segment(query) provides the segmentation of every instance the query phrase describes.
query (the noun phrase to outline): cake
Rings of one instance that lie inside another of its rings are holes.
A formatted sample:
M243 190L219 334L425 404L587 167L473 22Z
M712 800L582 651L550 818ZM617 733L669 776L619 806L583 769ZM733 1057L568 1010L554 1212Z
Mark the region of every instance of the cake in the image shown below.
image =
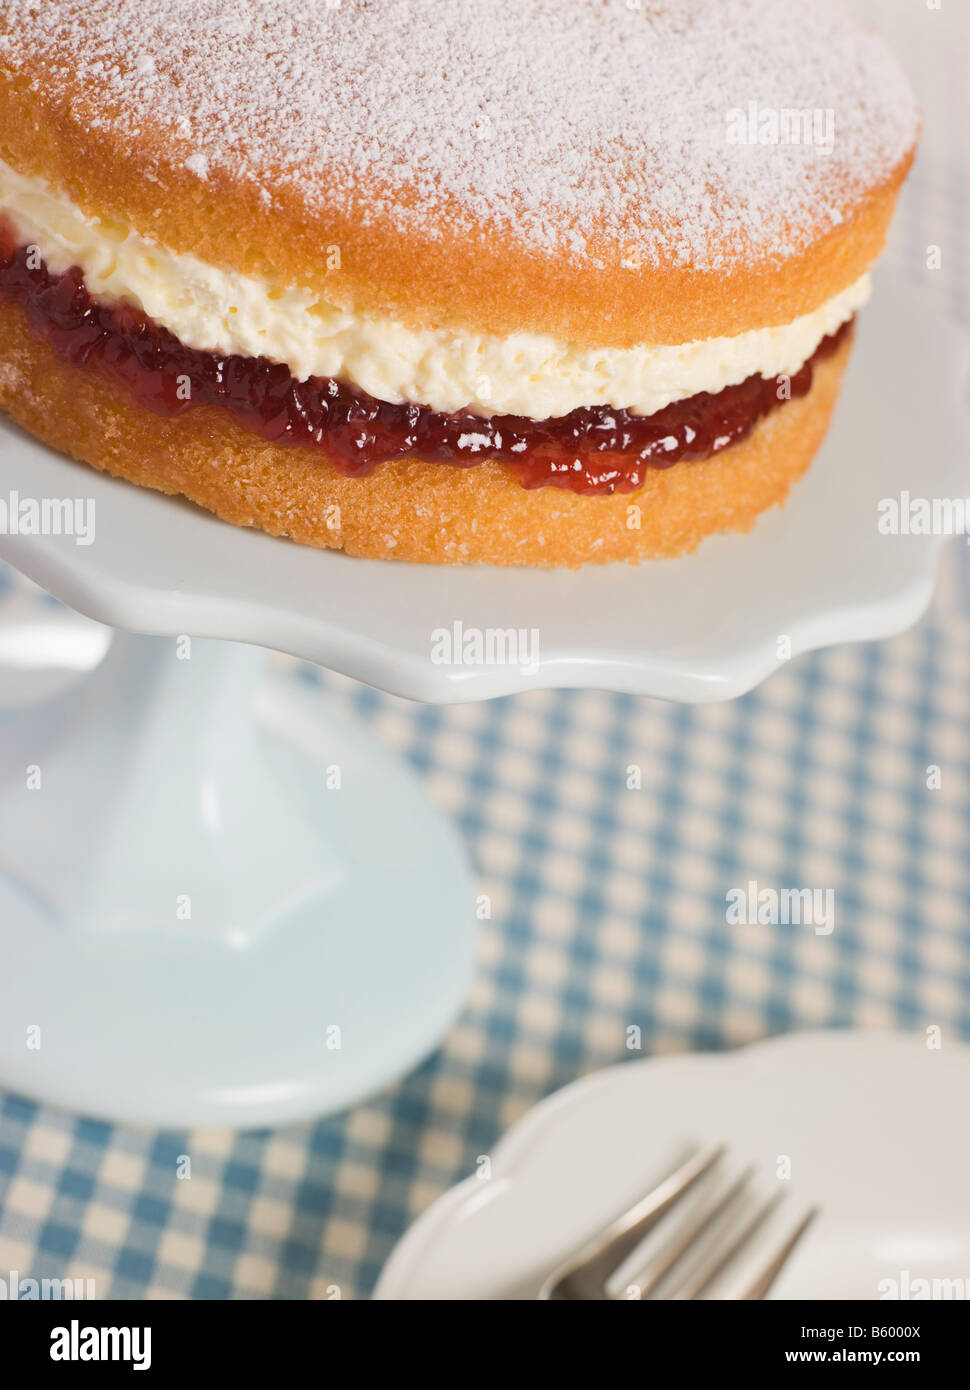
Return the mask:
M803 475L824 436L898 192L913 158L919 118L908 82L883 44L822 0L492 0L4 0L0 8L0 404L24 430L77 460L140 485L187 497L227 521L360 556L422 562L555 566L680 555L721 529L746 530Z

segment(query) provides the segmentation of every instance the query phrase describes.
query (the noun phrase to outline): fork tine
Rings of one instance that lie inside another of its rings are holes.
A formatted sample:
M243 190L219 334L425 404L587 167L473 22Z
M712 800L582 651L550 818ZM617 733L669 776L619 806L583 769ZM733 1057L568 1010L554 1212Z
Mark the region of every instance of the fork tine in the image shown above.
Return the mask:
M726 1244L718 1247L671 1297L674 1301L694 1300L706 1289L716 1276L741 1249L761 1226L782 1198L783 1192L779 1190L751 1214Z
M688 1251L697 1239L717 1218L728 1210L741 1195L749 1183L754 1171L754 1164L742 1171L726 1190L707 1203L665 1247L644 1268L634 1283L638 1286L641 1299L653 1292L666 1276Z
M724 1152L724 1145L713 1145L696 1152L643 1198L550 1275L539 1294L540 1299L563 1297L577 1299L607 1299L606 1281L675 1202L705 1173L717 1162Z
M819 1213L818 1207L812 1207L804 1216L797 1226L791 1233L739 1297L738 1301L760 1300L765 1298L772 1285L793 1252L800 1239Z

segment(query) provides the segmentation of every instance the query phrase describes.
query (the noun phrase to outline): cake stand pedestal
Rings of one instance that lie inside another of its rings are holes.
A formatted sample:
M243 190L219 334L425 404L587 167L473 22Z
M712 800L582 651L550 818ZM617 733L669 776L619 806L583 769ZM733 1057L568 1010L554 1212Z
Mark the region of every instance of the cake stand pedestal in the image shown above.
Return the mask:
M379 1088L429 1052L458 1012L473 964L474 897L457 836L423 797L413 777L357 724L327 707L320 691L291 681L264 680L265 652L240 644L117 634L103 663L73 688L29 712L0 721L0 1083L43 1100L102 1117L169 1126L201 1124L266 1125L340 1109Z
M0 707L0 1085L96 1116L155 1125L268 1125L333 1111L361 1100L426 1056L458 1013L474 963L474 892L458 839L406 770L307 684L262 680L260 646L287 652L413 699L472 700L542 686L592 686L697 702L739 695L808 648L896 633L919 617L931 597L939 537L880 535L878 504L908 488L921 497L968 495L959 449L966 430L967 353L960 333L925 311L915 293L885 285L866 314L830 440L786 507L762 518L752 535L714 537L685 560L561 573L402 566L310 550L226 525L185 503L94 473L0 423L0 493L9 519L0 554L65 603L109 626L155 637L117 636L104 663L73 688L25 712ZM25 502L80 499L95 522L91 544L10 524ZM461 635L512 630L525 642L492 646L507 659L469 662ZM901 391L920 408L897 407Z

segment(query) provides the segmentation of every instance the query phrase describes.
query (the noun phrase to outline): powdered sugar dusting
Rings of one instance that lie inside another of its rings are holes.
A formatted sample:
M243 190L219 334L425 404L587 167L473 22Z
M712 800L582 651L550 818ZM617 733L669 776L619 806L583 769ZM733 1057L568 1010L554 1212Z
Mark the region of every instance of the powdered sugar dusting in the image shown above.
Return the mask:
M200 179L205 180L208 178L208 159L203 153L196 153L188 158L185 162L190 171L196 174Z
M112 121L126 139L160 129L178 161L204 178L219 169L262 190L295 189L311 208L331 209L359 220L388 219L400 235L434 242L443 222L479 237L484 222L538 252L594 264L619 243L633 257L715 270L736 256L793 254L807 233L840 223L861 191L889 173L914 140L917 119L913 93L887 49L822 0L640 0L639 8L619 0L267 0L0 0L0 63L42 62L48 86L92 122ZM828 150L809 144L750 142L762 114L789 111L831 113L834 135Z

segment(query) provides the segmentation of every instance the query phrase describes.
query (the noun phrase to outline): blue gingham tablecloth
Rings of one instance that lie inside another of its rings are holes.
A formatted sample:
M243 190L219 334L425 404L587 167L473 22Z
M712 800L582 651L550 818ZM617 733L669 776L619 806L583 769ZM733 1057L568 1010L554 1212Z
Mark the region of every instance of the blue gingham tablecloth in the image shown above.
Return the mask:
M367 1296L393 1243L413 1218L488 1152L502 1130L549 1091L593 1069L629 1058L627 1028L642 1029L642 1053L733 1047L783 1030L837 1026L922 1028L931 1023L970 1038L970 546L955 540L946 551L935 606L915 631L894 640L833 650L799 659L752 694L728 706L684 707L593 692L543 692L444 710L418 707L322 673L311 674L412 763L467 838L494 915L482 925L481 965L464 1014L439 1051L412 1075L365 1106L320 1123L248 1134L137 1132L50 1111L14 1095L0 1095L0 1277L94 1278L97 1297L298 1298ZM936 12L913 0L857 0L850 6L887 33L920 90L926 122L922 151L897 221L890 257L940 309L970 321L966 132L970 110L961 63L970 43L970 7L949 3ZM725 892L752 879L774 885L823 884L835 888L839 925L829 938L796 928L725 925ZM8 571L0 571L0 617L46 599ZM942 247L943 270L926 272L928 245ZM175 1178L180 1154L192 1156L192 1182ZM643 790L626 789L630 765L642 768ZM939 789L926 786L929 766L942 769Z

